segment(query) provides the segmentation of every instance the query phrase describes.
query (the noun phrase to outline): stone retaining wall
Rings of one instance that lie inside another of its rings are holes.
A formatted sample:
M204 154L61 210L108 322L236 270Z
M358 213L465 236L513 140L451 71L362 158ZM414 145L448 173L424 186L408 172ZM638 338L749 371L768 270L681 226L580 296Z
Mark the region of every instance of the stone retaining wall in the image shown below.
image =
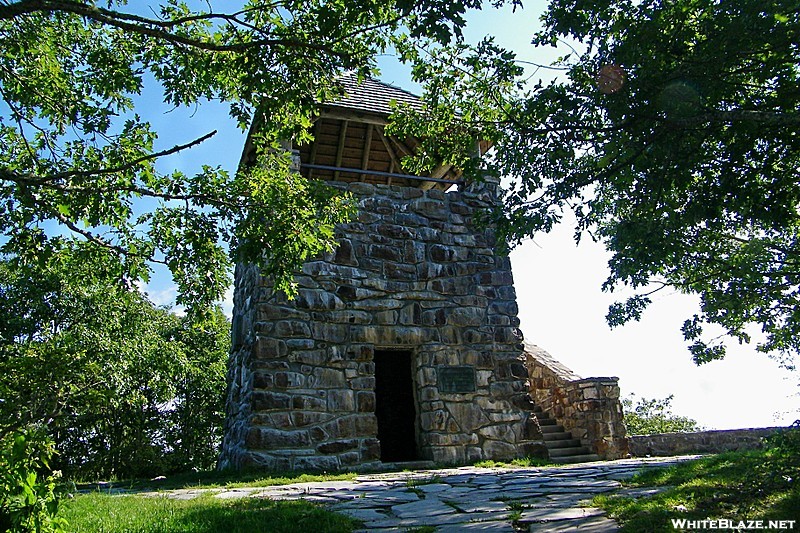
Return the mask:
M762 446L763 438L785 428L773 427L769 428L758 428L727 430L716 430L681 433L670 433L647 435L637 435L629 436L631 454L636 457L653 456L668 456L692 453L718 453L741 450L756 449Z
M625 457L629 454L618 383L618 377L599 377L582 379L556 360L544 350L536 346L526 344L526 361L530 377L530 393L533 401L583 444L604 459L616 459Z

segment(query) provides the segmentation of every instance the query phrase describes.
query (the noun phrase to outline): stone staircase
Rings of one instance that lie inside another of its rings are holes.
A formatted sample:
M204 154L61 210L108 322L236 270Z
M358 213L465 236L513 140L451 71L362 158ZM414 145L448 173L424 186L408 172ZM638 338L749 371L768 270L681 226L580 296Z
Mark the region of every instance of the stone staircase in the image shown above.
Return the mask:
M559 425L556 419L550 417L550 415L537 406L534 411L536 417L543 435L544 443L548 450L550 460L555 463L565 464L597 461L601 460L600 456L594 453L587 447L582 445L580 440L573 438L572 434L564 430L563 426Z

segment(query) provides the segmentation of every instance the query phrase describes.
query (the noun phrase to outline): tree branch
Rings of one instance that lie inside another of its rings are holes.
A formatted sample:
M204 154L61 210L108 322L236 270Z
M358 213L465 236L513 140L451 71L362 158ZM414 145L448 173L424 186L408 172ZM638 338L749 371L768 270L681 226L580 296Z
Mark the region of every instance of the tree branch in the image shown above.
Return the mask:
M259 39L248 42L242 42L230 44L221 44L194 39L173 33L167 30L171 26L161 21L118 12L68 0L24 0L0 6L0 20L12 20L16 17L39 12L47 13L60 12L76 14L106 25L175 44L180 44L202 50L216 52L241 52L253 48L277 46L292 48L302 48L323 51L339 57L348 57L346 53L333 50L327 45L291 39ZM223 19L226 15L218 14L208 14L208 17Z

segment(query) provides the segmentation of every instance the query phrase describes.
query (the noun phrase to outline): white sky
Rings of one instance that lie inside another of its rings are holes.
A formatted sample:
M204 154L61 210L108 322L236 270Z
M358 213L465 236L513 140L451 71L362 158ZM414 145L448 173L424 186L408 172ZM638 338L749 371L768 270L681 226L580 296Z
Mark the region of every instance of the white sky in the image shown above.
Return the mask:
M697 305L692 297L676 294L658 296L641 321L611 331L605 322L605 315L615 296L602 293L599 288L607 275L608 253L600 246L585 238L577 248L572 239L572 228L564 223L549 234L536 236L536 242L528 241L513 251L511 255L522 327L526 340L543 347L582 377L618 375L623 393L661 399L673 393L673 413L695 418L704 427L717 429L787 425L800 417L800 399L797 374L783 370L766 356L749 347L732 346L726 359L699 367L693 364L680 332L681 323L695 312ZM198 163L216 163L234 172L243 144L243 134L223 118L224 110L213 106L201 106L201 110L179 110L163 116L149 117L161 135L160 146L164 148L189 140L217 128L221 130L217 137L196 149L173 157L161 163L163 169L178 167L188 171ZM515 50L522 60L548 64L558 52L535 51L529 43L538 26L539 11L544 6L538 2L517 13L488 11L469 17L471 28L467 34L472 40L491 32L501 32L497 41ZM413 91L418 90L390 56L381 60L382 80ZM161 273L149 285L150 296L158 303L167 303L175 295L169 279ZM230 290L226 308L230 309Z

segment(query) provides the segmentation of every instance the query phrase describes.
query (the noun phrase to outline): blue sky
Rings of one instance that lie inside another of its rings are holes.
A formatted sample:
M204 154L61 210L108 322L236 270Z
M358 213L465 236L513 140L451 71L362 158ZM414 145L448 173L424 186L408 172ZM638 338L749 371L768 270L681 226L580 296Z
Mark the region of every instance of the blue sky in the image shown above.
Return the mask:
M731 346L727 359L698 367L693 364L680 333L680 324L697 310L697 301L694 297L673 293L659 296L640 322L610 330L604 319L608 306L619 296L602 293L599 288L607 275L608 255L601 246L585 238L578 248L573 243L571 226L566 222L547 235L541 235L515 249L511 254L522 327L526 340L543 347L582 377L618 375L623 394L632 393L650 398L661 398L674 394L673 412L697 419L704 427L721 429L789 424L800 417L797 374L780 369L777 364L748 346ZM159 164L164 172L177 168L190 173L204 163L219 165L234 172L244 143L244 135L227 116L227 107L213 103L204 104L195 109L177 109L165 114L153 104L158 94L144 94L139 108L159 133L159 147L164 148L186 142L215 129L219 131L216 136L199 147L164 160ZM534 49L529 43L539 26L538 19L544 4L536 2L513 14L509 8L499 11L490 10L469 16L467 35L472 41L493 33L499 43L516 51L520 59L537 63L550 63L560 51ZM391 56L381 57L382 80L415 92L419 89L410 82L408 72ZM175 293L168 276L160 270L147 289L156 303L168 303Z

